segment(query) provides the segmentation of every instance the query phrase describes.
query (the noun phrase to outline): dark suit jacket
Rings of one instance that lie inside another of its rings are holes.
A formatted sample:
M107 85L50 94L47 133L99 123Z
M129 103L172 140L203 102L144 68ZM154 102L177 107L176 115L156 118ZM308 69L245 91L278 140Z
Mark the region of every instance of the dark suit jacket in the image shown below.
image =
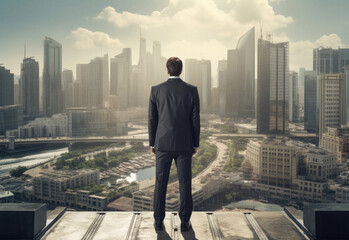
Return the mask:
M200 126L200 110L199 97L197 87L194 86L185 82L179 78L169 78L168 80L151 88L149 104L148 121L149 145L154 146L155 150L164 151L190 151L199 146Z

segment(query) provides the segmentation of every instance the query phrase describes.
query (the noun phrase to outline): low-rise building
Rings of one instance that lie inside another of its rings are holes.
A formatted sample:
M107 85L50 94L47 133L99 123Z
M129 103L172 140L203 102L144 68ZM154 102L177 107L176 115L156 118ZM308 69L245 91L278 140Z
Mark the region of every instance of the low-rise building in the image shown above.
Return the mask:
M94 210L105 210L108 202L106 197L91 195L89 191L81 190L75 190L73 189L92 184L100 184L99 170L74 170L72 171L56 171L49 173L42 173L33 179L33 191L34 197L38 200L59 205L64 205L87 209Z
M323 133L319 143L319 147L331 152L333 152L337 154L337 162L340 163L346 163L348 159L349 155L349 127L339 128L332 128L328 127L326 133Z
M1 184L0 187L0 203L7 203L14 202L14 194L10 191L6 191L6 190Z

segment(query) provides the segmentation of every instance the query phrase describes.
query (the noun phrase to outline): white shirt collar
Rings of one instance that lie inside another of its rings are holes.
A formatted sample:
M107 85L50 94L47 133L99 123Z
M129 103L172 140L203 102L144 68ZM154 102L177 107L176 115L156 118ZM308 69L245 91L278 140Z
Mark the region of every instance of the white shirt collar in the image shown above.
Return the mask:
M169 78L181 78L178 76L169 76Z

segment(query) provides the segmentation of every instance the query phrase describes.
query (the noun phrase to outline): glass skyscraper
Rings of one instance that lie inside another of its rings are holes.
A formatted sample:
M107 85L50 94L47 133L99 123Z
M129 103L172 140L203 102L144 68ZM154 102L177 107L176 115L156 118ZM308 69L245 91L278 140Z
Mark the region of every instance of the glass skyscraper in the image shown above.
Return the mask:
M304 71L304 94L304 107L304 129L309 132L316 132L317 126L317 91L318 87L317 80L317 75L316 71Z
M257 133L283 133L288 132L289 126L288 102L289 98L288 82L289 78L289 63L288 42L276 43L272 43L268 40L258 39L258 70L257 93Z
M43 82L43 110L45 114L49 117L56 113L61 113L63 110L63 103L62 80L61 76L62 72L62 45L54 39L45 36L44 45L44 59Z
M226 102L226 116L250 117L254 117L255 105L255 92L254 88L255 74L255 28L253 27L239 39L236 49L227 51L227 74L226 85L227 89Z
M21 66L21 73L19 81L19 87L20 103L23 109L23 115L33 116L39 114L39 66L38 62L31 58L25 58Z

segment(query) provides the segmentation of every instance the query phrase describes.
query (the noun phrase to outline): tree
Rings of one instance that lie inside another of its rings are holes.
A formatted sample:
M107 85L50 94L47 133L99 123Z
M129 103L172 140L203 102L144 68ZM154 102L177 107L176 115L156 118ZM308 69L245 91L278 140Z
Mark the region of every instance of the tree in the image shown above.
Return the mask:
M27 169L26 167L22 166L18 166L17 168L13 169L10 171L10 175L13 177L18 177L22 176L22 175Z

